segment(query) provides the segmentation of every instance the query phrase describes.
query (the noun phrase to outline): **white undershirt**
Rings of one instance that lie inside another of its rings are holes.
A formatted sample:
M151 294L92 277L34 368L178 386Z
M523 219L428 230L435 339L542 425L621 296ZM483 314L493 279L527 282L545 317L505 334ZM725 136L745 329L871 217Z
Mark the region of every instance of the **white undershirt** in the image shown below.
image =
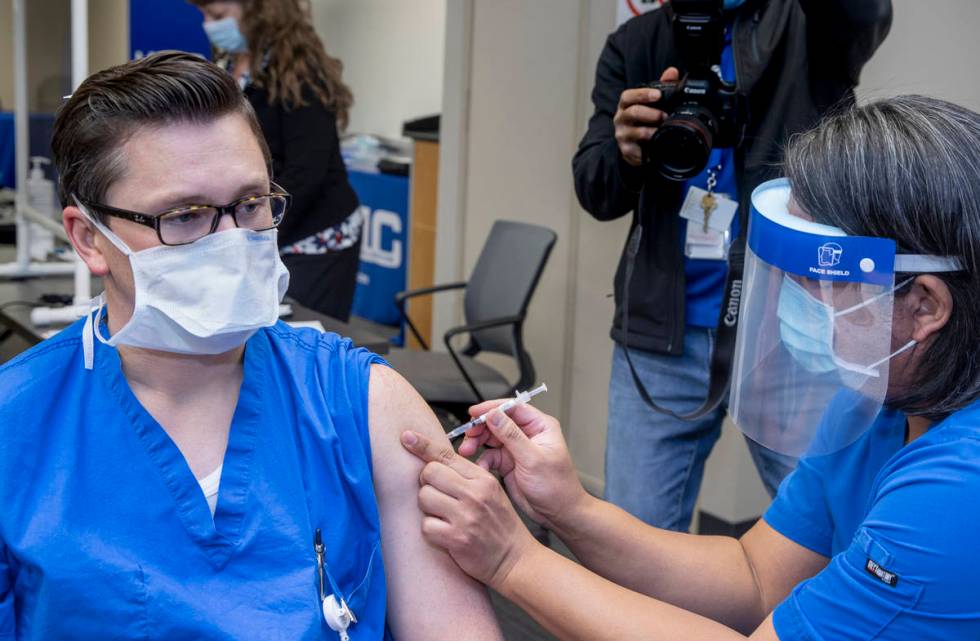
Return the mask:
M198 480L199 484L208 504L211 513L213 518L216 509L220 480L223 466L219 466L217 469L203 478Z

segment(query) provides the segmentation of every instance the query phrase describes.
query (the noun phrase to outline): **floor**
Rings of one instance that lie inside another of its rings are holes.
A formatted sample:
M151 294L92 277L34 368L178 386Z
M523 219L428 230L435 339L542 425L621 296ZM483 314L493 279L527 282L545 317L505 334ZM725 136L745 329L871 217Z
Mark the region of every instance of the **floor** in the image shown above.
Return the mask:
M524 612L512 603L497 593L491 591L491 600L499 621L500 626L506 641L555 641L556 638L547 632ZM574 558L571 553L556 537L550 536L550 547L567 557Z
M498 594L494 593L490 596L506 641L552 641L557 639L545 631L525 613L510 602Z

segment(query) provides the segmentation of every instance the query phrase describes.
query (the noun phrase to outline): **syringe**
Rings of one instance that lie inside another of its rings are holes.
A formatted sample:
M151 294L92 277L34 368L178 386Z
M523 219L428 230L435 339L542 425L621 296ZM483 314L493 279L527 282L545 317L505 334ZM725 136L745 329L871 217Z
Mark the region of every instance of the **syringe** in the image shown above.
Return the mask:
M463 435L468 430L473 427L486 423L487 418L492 412L499 411L506 412L519 405L523 405L528 404L531 398L539 394L547 391L547 385L543 383L540 386L529 391L518 392L513 399L508 400L490 411L466 423L455 428L446 435L451 440Z

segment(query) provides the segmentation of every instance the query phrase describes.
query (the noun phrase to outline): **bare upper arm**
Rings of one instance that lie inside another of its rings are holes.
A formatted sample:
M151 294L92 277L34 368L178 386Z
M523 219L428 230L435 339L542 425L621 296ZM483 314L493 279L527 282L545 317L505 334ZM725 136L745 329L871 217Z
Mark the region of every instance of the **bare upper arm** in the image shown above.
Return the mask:
M423 464L402 448L399 438L403 430L410 429L449 444L435 416L411 386L395 370L375 364L371 369L369 392L369 424L375 487L381 516L382 546L388 590L389 624L399 641L426 640L496 640L502 638L484 587L465 575L445 552L426 543L421 534L422 515L417 505L418 479Z
M753 574L760 596L762 610L768 614L788 595L794 587L803 581L814 576L826 566L829 559L791 540L774 529L761 518L750 530L741 537L740 543Z

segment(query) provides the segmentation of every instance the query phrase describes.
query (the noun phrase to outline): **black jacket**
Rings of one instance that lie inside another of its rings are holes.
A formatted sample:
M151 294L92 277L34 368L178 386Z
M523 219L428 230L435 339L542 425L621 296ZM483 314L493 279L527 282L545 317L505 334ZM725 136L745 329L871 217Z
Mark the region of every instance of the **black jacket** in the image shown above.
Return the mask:
M810 128L831 108L854 101L853 87L858 83L860 71L888 33L892 17L891 0L748 0L737 13L733 28L733 47L738 91L748 97L749 121L743 143L736 151L736 177L739 185L740 215L745 216L753 187L780 174L781 152L790 135ZM644 230L630 290L630 347L677 355L683 352L685 277L678 225L683 183L669 181L623 162L615 139L613 120L621 92L657 80L668 66L682 67L674 47L670 9L668 5L630 20L609 36L599 60L592 97L595 109L573 161L576 194L582 206L599 221L612 220L634 211L631 229L641 220ZM610 336L622 343L622 298L625 256L621 256L615 279L616 310Z
M292 196L291 205L279 228L278 240L280 246L292 244L342 221L353 212L359 203L357 196L348 182L346 169L341 156L335 114L323 107L310 89L303 90L307 105L287 109L280 100L270 104L267 91L252 84L245 89L245 94L254 108L272 156L273 179Z

